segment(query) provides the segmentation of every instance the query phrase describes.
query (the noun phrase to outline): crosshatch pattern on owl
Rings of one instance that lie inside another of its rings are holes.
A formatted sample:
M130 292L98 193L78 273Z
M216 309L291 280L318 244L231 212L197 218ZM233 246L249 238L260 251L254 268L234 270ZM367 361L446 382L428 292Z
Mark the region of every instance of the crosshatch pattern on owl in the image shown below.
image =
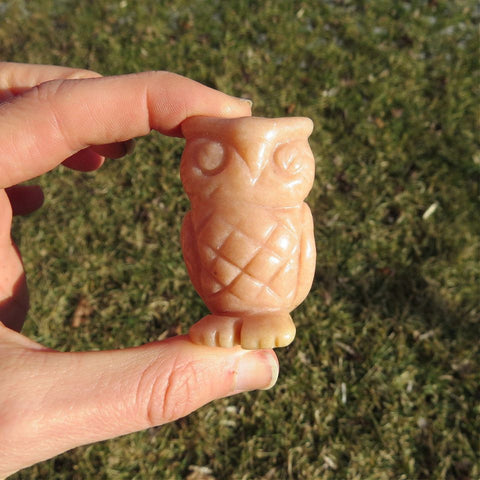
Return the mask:
M204 273L201 277L201 289L206 303L214 312L239 311L248 307L253 310L263 308L288 308L294 299L297 288L299 246L298 229L291 223L299 224L298 211L296 217L292 223L293 212L288 212L288 217L284 220L281 214L286 212L275 212L275 209L264 209L246 204L239 204L224 213L222 207L211 211L204 222L200 222L196 231L198 252ZM250 216L246 217L241 213L246 207L251 209Z
M214 327L208 316L198 323L217 329L222 328L218 317L235 318L236 337L231 341L244 345L242 339L247 322L254 323L255 314L262 313L263 323L270 314L271 329L295 330L289 312L303 301L311 286L315 264L315 254L312 217L308 207L303 201L312 187L314 175L314 159L307 140L312 130L312 122L305 118L270 119L251 117L228 119L197 117L186 121L182 128L187 141L181 164L181 178L193 209L185 217L182 229L182 247L185 260L193 285L215 317Z

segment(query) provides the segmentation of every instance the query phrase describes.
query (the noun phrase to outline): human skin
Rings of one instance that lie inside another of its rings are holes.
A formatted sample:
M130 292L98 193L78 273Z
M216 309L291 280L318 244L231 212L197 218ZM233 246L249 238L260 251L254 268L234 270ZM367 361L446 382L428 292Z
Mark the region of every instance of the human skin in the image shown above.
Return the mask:
M231 118L250 115L250 103L218 92L186 78L167 72L154 72L103 78L94 72L49 66L0 63L0 478L77 446L99 441L169 422L186 415L212 400L249 390L271 388L278 377L278 362L273 350L246 351L238 347L227 349L193 344L185 335L137 347L114 351L62 353L47 348L20 334L28 309L28 292L20 254L11 237L12 214L29 214L41 206L44 195L39 187L16 185L51 170L61 163L76 170L87 171L98 169L107 157L116 159L127 153L131 146L130 139L148 134L153 129L170 136L181 136L181 123L190 116L203 115Z

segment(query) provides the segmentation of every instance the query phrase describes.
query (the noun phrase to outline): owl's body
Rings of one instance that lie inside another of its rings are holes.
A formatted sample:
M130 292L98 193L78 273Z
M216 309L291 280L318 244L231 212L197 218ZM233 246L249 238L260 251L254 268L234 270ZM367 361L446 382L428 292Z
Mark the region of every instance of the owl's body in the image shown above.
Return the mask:
M233 207L226 208L222 205L206 205L202 208L193 209L184 226L192 231L183 234L189 238L196 238L192 249L184 249L186 261L191 276L195 281L195 287L211 311L216 314L233 314L247 311L251 312L269 309L291 309L298 297L304 297L308 292L298 288L301 284L298 280L303 274L300 262L300 247L303 231L304 217L309 215L309 211L302 204L291 208L267 208L253 204L239 203Z
M284 346L293 339L295 328L289 314L306 296L312 284L315 260L312 217L309 208L303 201L313 182L313 157L305 139L311 131L311 123L308 119L287 119L272 120L253 118L230 120L200 118L190 120L184 131L188 143L181 164L182 179L191 202L192 209L185 218L182 230L182 247L188 271L194 286L212 313L192 327L190 335L196 342L226 346L240 344L245 348ZM295 137L300 131L304 136L292 150L289 134ZM282 155L276 163L271 162L272 150L279 150ZM287 132L278 129L278 123L285 124ZM303 122L298 128L292 120ZM287 141L282 141L282 134L287 133ZM294 163L297 156L304 161Z

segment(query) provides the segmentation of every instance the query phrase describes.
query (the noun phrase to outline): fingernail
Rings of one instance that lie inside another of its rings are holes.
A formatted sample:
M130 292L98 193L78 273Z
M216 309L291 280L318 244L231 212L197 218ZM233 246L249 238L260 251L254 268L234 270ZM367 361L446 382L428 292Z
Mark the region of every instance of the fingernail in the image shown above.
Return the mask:
M263 351L259 350L244 354L238 361L234 388L235 393L261 389L262 390L267 390L275 385L279 372L279 365L274 353L267 351Z
M229 101L225 102L222 107L222 115L229 117L235 117L239 115L239 108L244 116L247 112L244 110L247 108L251 111L253 103L251 99L236 97L231 96Z
M130 139L130 140L124 142L125 154L126 155L131 154L134 150L136 145L136 141L134 139Z
M239 98L239 100L242 100L240 101L247 103L251 108L253 104L253 101L250 99L246 98Z

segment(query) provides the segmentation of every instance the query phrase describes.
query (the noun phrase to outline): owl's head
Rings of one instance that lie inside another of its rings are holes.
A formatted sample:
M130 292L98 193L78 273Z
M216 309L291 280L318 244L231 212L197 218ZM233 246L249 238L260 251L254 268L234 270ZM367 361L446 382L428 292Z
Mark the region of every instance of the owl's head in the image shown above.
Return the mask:
M267 206L294 206L306 197L312 186L314 178L314 158L308 143L308 138L314 126L310 119L301 117L281 118L272 119L256 117L246 117L231 119L208 117L193 117L182 123L182 132L187 141L181 162L180 172L184 187L191 201L213 198L230 202L237 199Z

